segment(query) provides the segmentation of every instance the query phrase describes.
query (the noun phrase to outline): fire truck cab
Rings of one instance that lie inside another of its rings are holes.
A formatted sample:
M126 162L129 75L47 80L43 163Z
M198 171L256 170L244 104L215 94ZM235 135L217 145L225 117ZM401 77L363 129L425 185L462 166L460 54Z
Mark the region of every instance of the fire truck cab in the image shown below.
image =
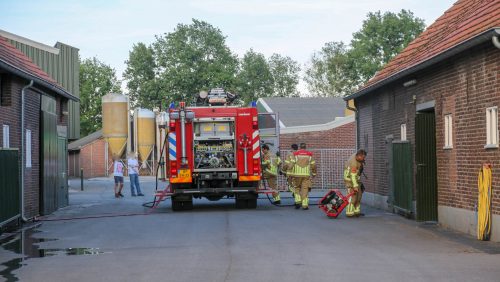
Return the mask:
M224 197L235 198L236 208L256 208L257 202L257 194L261 177L261 160L257 109L253 107L238 107L229 105L235 96L219 88L200 93L194 106L186 106L184 102L179 103L179 108L170 108L169 113L168 155L169 167L168 174L172 194L171 198L173 211L193 209L193 198L199 198L204 197L210 200L215 201Z

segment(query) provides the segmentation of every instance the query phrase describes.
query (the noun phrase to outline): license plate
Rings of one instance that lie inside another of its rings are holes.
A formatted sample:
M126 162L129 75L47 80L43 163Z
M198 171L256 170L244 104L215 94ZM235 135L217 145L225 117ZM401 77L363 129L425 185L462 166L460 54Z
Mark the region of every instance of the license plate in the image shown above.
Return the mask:
M189 169L182 169L180 170L179 171L179 178L189 178L191 177L191 173Z

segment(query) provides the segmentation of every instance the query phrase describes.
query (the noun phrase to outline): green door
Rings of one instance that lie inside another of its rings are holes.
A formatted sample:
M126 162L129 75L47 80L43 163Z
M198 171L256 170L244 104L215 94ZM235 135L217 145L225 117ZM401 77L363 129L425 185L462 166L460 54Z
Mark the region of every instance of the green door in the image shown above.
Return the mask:
M413 173L412 156L411 147L409 141L392 142L392 167L394 206L399 211L401 211L409 215L412 209Z
M57 139L57 151L58 159L57 163L58 167L57 196L57 208L64 207L68 205L68 198L67 175L67 139L65 135L63 136L59 135Z
M41 116L41 145L40 149L41 153L41 181L40 208L40 212L43 216L51 213L57 209L57 189L58 175L57 140L58 136L57 129L57 117L55 113L56 101L51 97L42 95Z
M417 187L416 192L416 203L417 207L416 216L417 220L422 221L437 221L438 217L437 210L437 171L436 148L435 116L434 112L420 112L416 114L415 127L415 139L416 145L415 150L417 170L416 177L416 183Z
M20 217L21 212L20 201L20 193L21 195L20 183L19 154L17 149L8 149L4 148L0 150L0 226L1 226L15 219Z

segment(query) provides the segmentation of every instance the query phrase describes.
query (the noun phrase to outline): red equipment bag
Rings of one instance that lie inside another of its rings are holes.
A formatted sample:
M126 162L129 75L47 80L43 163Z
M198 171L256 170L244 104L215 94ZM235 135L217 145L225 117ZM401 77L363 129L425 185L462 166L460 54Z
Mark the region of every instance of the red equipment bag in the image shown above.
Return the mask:
M329 218L337 218L341 214L344 209L349 203L349 199L355 192L349 194L345 196L337 189L331 189L319 202L318 207L324 211Z

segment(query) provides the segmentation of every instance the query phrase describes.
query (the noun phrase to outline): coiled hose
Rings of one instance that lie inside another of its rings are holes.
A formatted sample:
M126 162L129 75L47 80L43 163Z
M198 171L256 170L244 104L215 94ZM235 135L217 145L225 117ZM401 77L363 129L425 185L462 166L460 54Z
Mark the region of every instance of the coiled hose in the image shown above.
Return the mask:
M478 215L477 236L478 240L486 241L490 239L491 227L491 187L492 179L491 164L486 164L479 170L478 181Z

